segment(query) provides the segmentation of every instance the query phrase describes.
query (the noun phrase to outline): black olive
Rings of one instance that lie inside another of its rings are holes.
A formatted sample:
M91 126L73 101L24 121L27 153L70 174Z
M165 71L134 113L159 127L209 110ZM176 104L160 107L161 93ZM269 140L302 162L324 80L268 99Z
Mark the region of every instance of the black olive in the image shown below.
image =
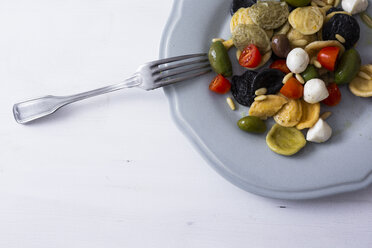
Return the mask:
M344 11L342 8L337 7L333 7L329 9L326 13L326 15L327 15L333 12Z
M271 45L273 53L280 58L286 58L291 49L290 43L286 35L282 34L278 35L276 35L272 37L272 40Z
M323 40L338 40L334 37L338 34L344 38L346 42L343 44L346 50L350 49L356 44L360 37L360 26L355 18L346 14L335 14L329 21L324 24L322 32L322 36Z
M255 92L253 89L253 83L254 79L257 74L257 72L253 71L246 71L245 73L240 76L233 76L231 83L232 83L231 87L231 91L233 96L238 103L245 106L249 106L253 103L255 96Z
M279 92L283 85L282 81L285 75L284 73L279 70L275 69L267 68L265 69L260 71L256 76L253 83L253 92L260 88L266 88L267 90L267 94L275 94Z
M232 2L230 11L231 15L234 15L235 12L241 8L246 8L250 7L258 1L256 0L233 0Z
M267 88L267 94L275 94L279 92L283 85L282 81L285 75L284 73L278 70L274 69L267 68L259 72L251 71L246 71L243 75L239 76L233 76L232 81L231 91L233 96L237 102L245 106L250 106L254 101L255 96L256 98L255 91L258 89L263 88Z

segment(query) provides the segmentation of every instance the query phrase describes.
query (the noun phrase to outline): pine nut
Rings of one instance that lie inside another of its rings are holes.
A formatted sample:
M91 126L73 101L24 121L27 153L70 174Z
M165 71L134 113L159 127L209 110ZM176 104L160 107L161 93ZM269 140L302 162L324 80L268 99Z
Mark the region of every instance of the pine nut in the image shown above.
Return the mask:
M303 78L300 74L296 73L296 75L295 75L297 80L302 84L305 84L305 82Z
M233 40L231 39L229 40L227 40L222 42L226 49L227 50L228 50L234 46Z
M293 73L288 73L283 79L282 83L283 82L284 85L292 76L293 78Z
M258 101L263 101L267 99L267 96L265 95L262 95L258 96L253 100Z
M323 67L322 66L319 61L315 60L314 62L314 66L319 69Z
M372 28L372 19L365 11L361 13L360 16L362 20L365 24L371 28Z
M299 47L303 46L306 46L308 43L308 41L304 39L300 39L298 40L293 40L291 43L295 46L301 46Z
M328 112L324 112L320 117L321 119L325 120L329 118L332 114L331 112L327 111Z
M226 100L228 105L229 105L230 109L234 111L236 108L235 104L231 98L229 97L228 96Z
M256 89L255 94L256 96L265 95L267 92L267 88L261 88L257 90Z
M213 43L218 41L225 42L225 40L221 38L213 38L212 41Z
M362 71L359 71L358 76L361 78L368 80L372 80L372 77L366 73Z
M327 4L330 5L332 5L333 4L333 0L327 0Z
M237 60L239 60L242 52L243 51L237 50L236 54Z
M333 12L327 15L325 21L326 22L328 22L334 15L339 14L345 14L351 16L352 16L349 12L343 11L336 11L334 12Z
M310 59L310 64L312 64L313 65L315 60L317 60L317 57L315 56Z
M335 37L339 42L344 43L346 42L345 38L338 34L336 34Z

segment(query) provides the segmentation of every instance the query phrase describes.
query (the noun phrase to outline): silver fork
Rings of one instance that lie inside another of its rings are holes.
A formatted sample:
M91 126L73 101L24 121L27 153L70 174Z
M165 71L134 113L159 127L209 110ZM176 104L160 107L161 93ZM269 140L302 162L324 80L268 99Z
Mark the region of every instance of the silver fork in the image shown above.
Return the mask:
M207 73L211 71L207 56L206 54L190 54L192 55L187 55L163 59L147 63L140 66L134 75L120 83L77 94L66 96L54 96L50 95L22 102L16 103L13 107L13 113L16 121L21 124L24 124L49 115L55 112L62 107L72 103L92 97L104 94L126 88L130 88L137 87L148 91L193 78Z

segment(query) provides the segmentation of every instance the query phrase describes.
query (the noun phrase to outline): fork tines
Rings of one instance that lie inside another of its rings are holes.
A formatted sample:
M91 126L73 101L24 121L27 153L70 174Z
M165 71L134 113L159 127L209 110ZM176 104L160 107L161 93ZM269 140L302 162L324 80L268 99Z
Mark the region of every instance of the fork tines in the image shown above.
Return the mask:
M154 78L154 82L163 86L175 83L196 77L207 73L211 71L209 61L206 53L196 54L181 56L170 58L165 59L154 62L151 66L152 74Z

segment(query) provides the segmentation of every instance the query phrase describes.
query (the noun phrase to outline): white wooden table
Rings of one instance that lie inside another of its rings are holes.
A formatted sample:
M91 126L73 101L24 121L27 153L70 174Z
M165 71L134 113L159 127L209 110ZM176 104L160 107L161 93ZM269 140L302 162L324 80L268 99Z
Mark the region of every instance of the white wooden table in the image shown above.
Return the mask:
M201 158L171 120L166 99L162 90L147 92L139 90L127 90L85 101L65 108L52 117L26 126L16 124L11 113L12 103L28 98L46 94L68 94L91 89L119 81L133 72L139 64L157 58L161 33L171 9L172 0L143 0L139 1L117 0L11 0L0 0L0 119L0 248L104 247L108 248L139 247L209 247L214 248L265 247L352 247L357 248L372 247L372 187L362 191L316 200L299 202L267 199L244 192L227 182L213 171Z

